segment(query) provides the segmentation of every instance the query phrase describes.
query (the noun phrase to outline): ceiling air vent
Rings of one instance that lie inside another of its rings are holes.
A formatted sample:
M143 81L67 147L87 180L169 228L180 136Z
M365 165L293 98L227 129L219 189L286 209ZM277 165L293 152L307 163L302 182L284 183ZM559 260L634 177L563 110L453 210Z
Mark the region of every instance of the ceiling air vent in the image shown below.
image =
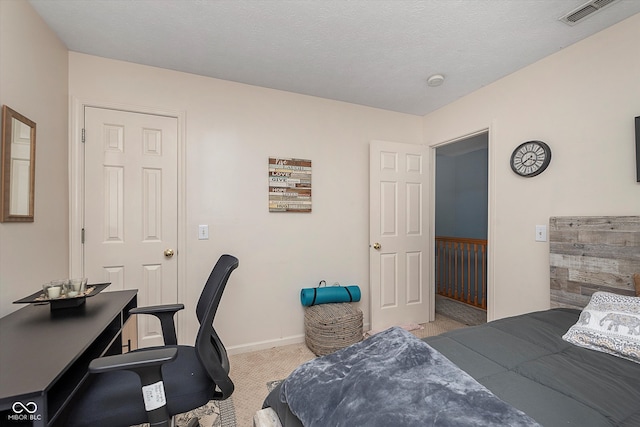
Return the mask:
M575 25L593 14L606 7L618 1L619 0L592 0L558 19L563 22L571 26Z

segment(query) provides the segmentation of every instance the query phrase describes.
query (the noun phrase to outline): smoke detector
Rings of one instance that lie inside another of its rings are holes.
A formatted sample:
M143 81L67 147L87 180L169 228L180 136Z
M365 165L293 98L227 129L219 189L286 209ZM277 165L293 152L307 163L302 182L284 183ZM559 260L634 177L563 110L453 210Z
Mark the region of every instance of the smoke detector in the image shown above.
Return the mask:
M445 79L443 75L439 74L437 74L430 76L427 80L427 85L431 87L434 87L439 86L443 83Z
M583 20L606 7L611 5L620 0L593 0L584 4L565 15L559 18L559 20L571 26L575 25L583 21Z

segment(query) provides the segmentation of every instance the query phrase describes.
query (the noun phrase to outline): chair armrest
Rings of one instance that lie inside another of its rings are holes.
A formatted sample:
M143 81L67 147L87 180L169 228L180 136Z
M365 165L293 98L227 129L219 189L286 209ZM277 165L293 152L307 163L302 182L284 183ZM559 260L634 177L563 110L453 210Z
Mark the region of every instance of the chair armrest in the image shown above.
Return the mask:
M163 305L157 305L153 306L137 307L133 308L128 312L131 314L154 314L164 312L169 312L174 313L183 309L184 309L184 304L167 304Z
M167 304L165 305L161 305L141 307L137 307L129 310L129 314L148 314L156 316L160 321L165 345L177 345L177 337L174 320L174 316L176 312L184 309L184 304Z
M177 358L177 348L173 347L171 348L164 348L148 350L143 350L110 356L103 357L92 360L89 366L89 372L96 374L118 370L135 370L148 367L161 365L174 360Z
M120 370L127 370L135 372L140 378L141 386L140 392L142 396L150 425L160 427L169 427L171 417L168 410L161 368L163 364L173 361L177 358L178 349L173 347L147 350L140 350L124 354L104 357L92 360L89 366L89 372L97 374Z

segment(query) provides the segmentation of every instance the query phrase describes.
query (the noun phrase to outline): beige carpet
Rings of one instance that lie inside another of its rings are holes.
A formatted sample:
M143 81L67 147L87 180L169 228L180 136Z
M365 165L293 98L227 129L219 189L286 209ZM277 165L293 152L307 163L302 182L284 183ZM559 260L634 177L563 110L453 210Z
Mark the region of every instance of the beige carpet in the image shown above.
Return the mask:
M261 409L263 401L268 393L266 383L273 380L284 378L290 374L298 365L315 357L313 353L303 343L278 347L265 350L234 355L230 355L230 376L235 385L233 396L235 406L237 427L251 427L254 413Z
M445 316L438 313L436 313L435 321L428 323L420 325L423 329L413 330L411 331L416 337L421 338L438 335L444 332L448 331L462 328L467 327L467 325Z
M254 413L262 408L262 403L268 393L267 382L285 378L300 364L316 357L303 343L278 347L261 351L239 354L230 356L230 363L231 367L230 376L234 382L235 388L233 399L238 427L251 427ZM436 321L421 325L422 329L410 331L419 338L437 335L445 331L462 328L466 325L436 313Z

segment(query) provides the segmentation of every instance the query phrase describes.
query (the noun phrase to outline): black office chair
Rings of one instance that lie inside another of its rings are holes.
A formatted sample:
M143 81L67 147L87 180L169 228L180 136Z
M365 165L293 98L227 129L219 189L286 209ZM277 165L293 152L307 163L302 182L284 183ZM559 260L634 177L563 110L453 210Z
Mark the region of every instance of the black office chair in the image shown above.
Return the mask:
M129 311L134 314L154 314L160 319L166 346L141 349L124 354L99 358L92 361L89 367L91 373L88 386L79 392L72 403L73 408L64 426L127 426L149 422L151 426L169 426L173 416L202 406L211 400L224 400L232 394L234 386L228 375L229 363L226 351L213 326L214 317L230 274L239 264L238 259L230 255L222 255L214 267L197 302L196 313L200 325L194 346L177 345L175 326L173 320L174 314L185 306L181 304L137 308ZM197 419L191 421L188 426L198 426ZM162 399L163 389L166 399Z

